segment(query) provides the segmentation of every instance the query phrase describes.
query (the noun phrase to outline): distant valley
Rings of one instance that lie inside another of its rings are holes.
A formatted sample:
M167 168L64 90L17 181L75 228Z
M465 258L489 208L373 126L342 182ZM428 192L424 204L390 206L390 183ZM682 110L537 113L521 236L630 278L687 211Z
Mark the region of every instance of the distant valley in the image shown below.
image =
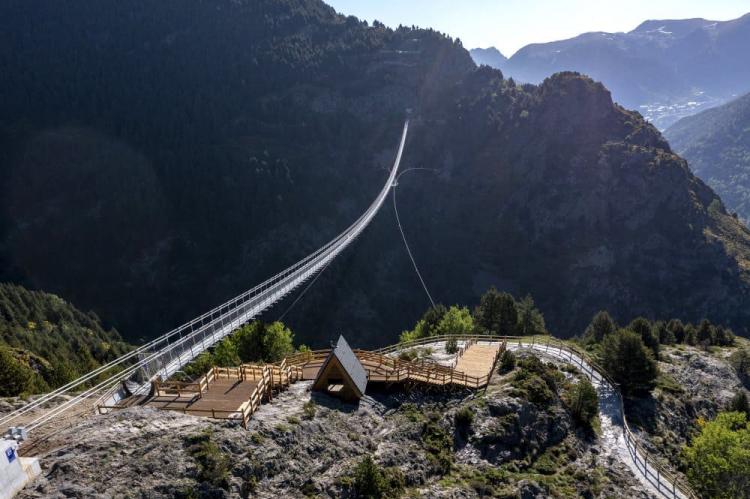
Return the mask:
M637 110L660 129L665 129L681 118L721 104L750 91L750 59L746 56L750 43L750 13L736 20L721 22L702 19L668 20L649 20L627 33L590 32L567 40L527 45L507 60L495 49L475 49L470 52L477 64L486 64L502 70L506 76L522 82L537 83L555 72L568 70L582 72L603 83L612 91L614 100L627 108Z

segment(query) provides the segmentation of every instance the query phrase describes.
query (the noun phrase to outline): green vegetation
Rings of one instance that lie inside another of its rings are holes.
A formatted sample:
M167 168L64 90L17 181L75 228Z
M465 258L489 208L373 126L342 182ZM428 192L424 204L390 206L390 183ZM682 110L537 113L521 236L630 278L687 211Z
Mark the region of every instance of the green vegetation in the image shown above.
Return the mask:
M62 385L126 353L130 347L123 342L116 330L106 331L94 313L85 314L55 295L37 291L30 291L22 287L9 284L0 284L0 379L0 396L14 396L24 393L44 392Z
M303 417L307 420L311 420L315 418L317 410L317 406L313 400L308 400L303 406Z
M542 314L536 307L533 298L528 295L517 303L518 315L518 319L517 330L519 335L527 336L547 334L544 319Z
M750 139L747 134L750 123L750 93L740 97L725 104L682 119L667 130L665 134L676 151L689 162L692 170L701 178L705 179L735 216L746 222L750 221L750 183L747 178L750 167ZM724 210L719 202L720 211Z
M729 358L730 365L734 368L738 376L748 389L750 386L750 349L743 347L732 353Z
M541 486L544 497L600 497L606 477L605 470L600 467L586 469L574 464L577 458L577 451L568 439L559 444L548 447L537 456L527 456L522 459L513 460L495 466L467 465L455 464L451 472L439 481L445 487L457 486L472 489L481 497L519 498L517 486L521 480L533 480Z
M464 435L468 434L472 426L474 419L474 413L470 406L464 406L455 413L454 417L454 421L456 428L460 433Z
M474 313L478 331L487 334L514 335L518 329L518 311L515 299L508 293L500 293L494 287L489 290L481 297L480 302Z
M498 292L495 288L491 288L480 298L480 303L471 315L468 308L455 305L447 308L441 304L428 309L412 330L402 332L399 339L402 343L432 336L445 335L467 335L472 333L483 334L530 335L547 334L542 313L537 309L531 296L527 296L518 302L510 294Z
M436 413L429 413L423 424L421 435L422 444L426 451L434 473L442 475L450 472L453 462L453 441L449 433L440 424L440 414Z
M584 332L584 340L591 342L599 343L608 335L615 332L618 327L607 311L599 311L593 318L591 322Z
M446 345L445 347L446 353L453 354L457 352L458 350L458 342L456 338L450 338L446 341Z
M538 357L532 356L517 360L518 369L513 376L511 381L514 388L513 395L530 401L538 405L543 406L548 404L555 400L558 392L558 388L564 383L565 377L553 364L544 363Z
M742 413L746 415L749 420L750 418L750 403L746 391L740 390L732 399L729 404L728 409L727 407L728 412L735 412Z
M704 497L725 499L747 499L750 495L750 430L746 414L737 412L727 412L718 414L716 419L710 422L699 421L700 434L683 450L688 467L688 477L694 489Z
M644 343L652 352L655 359L659 358L660 345L683 344L708 346L733 346L735 342L733 332L720 325L714 325L706 319L702 320L697 327L692 324L684 324L680 319L672 319L667 322L661 321L651 322L643 317L637 317L624 328L638 334ZM600 311L594 316L584 332L582 339L585 344L592 346L602 343L606 336L615 332L619 328L607 311Z
M581 379L579 382L571 386L567 393L566 401L571 414L578 423L590 427L598 413L599 405L598 396L596 390L588 379Z
M405 480L402 472L397 468L382 468L368 455L363 458L357 465L354 470L353 489L356 497L366 499L379 499L400 497L405 485Z
M233 334L225 338L210 350L199 355L196 359L183 369L186 375L191 377L200 376L213 366L228 367L235 366L245 363L272 363L280 360L294 352L293 342L294 336L291 330L280 322L266 324L259 321L255 321L244 326Z
M506 349L501 356L499 364L499 372L504 374L510 372L515 368L516 364L516 358L512 351Z
M196 462L198 466L198 470L197 479L201 482L227 490L229 489L229 479L230 461L229 456L221 451L218 446L213 440L213 434L209 431L207 431L188 439L188 453Z
M653 352L645 346L641 336L629 330L619 330L615 333L608 335L602 343L602 363L626 395L632 395L650 391L653 386L658 374L657 364L653 356Z
M11 350L5 348L0 348L0 396L16 396L29 390L34 373L28 365L18 360Z
M660 344L658 335L654 330L651 323L646 319L642 317L638 317L629 324L626 329L635 333L640 337L644 345L652 351L654 359L659 359Z

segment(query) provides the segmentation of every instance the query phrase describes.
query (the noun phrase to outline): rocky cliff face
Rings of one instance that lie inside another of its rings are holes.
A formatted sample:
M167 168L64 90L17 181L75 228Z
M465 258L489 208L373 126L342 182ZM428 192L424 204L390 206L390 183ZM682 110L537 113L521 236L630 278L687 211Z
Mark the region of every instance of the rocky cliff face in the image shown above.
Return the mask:
M358 406L343 405L326 396L308 393L309 384L299 383L254 414L248 432L232 424L147 409L132 409L88 420L54 437L42 459L45 474L19 496L25 498L61 495L68 497L107 497L125 494L137 497L354 497L354 468L368 454L401 485L400 494L435 497L554 497L578 495L584 497L648 497L630 471L604 448L595 435L576 427L560 398L563 389L549 393L549 400L535 399L515 387L511 374L495 377L486 393L424 394L376 393L362 400ZM196 440L215 444L211 460L226 463L206 475L206 460L196 449ZM475 415L468 425L457 423L456 413L468 409ZM549 366L562 380L565 375ZM312 412L304 406L313 404ZM73 435L87 435L83 440Z
M403 168L423 166L437 171L404 175L398 194L405 229L434 296L445 303L472 303L489 286L535 296L551 330L562 336L578 333L596 310L608 307L621 323L638 314L699 320L703 315L747 333L750 234L726 214L713 192L693 176L656 131L638 115L613 104L605 87L575 73L558 74L537 86L515 86L494 70L476 67L461 45L430 30L390 30L340 16L320 2L237 1L198 2L186 9L181 2L71 2L9 1L0 7L10 29L2 33L0 58L10 78L0 106L0 169L8 179L0 224L4 278L53 291L111 320L130 339L141 339L164 331L264 279L309 253L356 219L380 187L393 156L406 108L415 109ZM334 263L287 318L303 342L318 345L341 332L358 339L360 345L386 343L419 317L427 304L386 209L353 248Z
M668 347L660 354L659 368L662 373L651 396L643 399L633 400L626 404L626 410L631 425L638 430L639 436L653 455L658 457L673 469L684 471L681 450L698 432L698 420L712 421L720 411L726 410L731 400L738 392L750 390L750 386L733 365L732 356L737 354L739 350L750 346L746 341L738 341L738 345L730 348L713 348L709 351L690 346Z

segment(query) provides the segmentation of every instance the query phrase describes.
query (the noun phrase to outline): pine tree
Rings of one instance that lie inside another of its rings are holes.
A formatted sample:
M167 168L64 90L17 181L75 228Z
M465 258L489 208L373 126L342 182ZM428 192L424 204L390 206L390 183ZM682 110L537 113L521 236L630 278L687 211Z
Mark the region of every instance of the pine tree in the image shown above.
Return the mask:
M650 391L658 374L658 369L651 350L644 345L641 336L629 330L621 330L607 336L602 343L603 364L614 379L621 387L625 394L635 394Z
M590 324L587 327L584 333L584 339L587 341L599 343L608 335L615 332L617 328L616 324L612 318L606 310L601 310L592 319Z

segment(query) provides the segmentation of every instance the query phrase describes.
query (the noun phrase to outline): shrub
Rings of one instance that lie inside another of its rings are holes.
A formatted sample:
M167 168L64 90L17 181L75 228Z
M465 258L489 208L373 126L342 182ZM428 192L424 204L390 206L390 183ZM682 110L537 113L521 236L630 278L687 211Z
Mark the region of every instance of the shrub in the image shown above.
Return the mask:
M650 391L658 374L657 365L650 350L644 344L640 335L628 330L620 330L614 334L607 336L602 344L602 362L610 374L621 387L624 393L630 395Z
M447 353L452 354L456 353L458 350L458 343L456 338L449 338L446 342L446 344L445 349Z
M34 372L26 364L18 360L9 349L0 347L0 396L16 396L26 391L30 386Z
M369 454L359 462L354 470L354 474L353 487L356 497L371 499L375 499L395 497L399 497L405 486L405 480L403 474L396 468L388 468L384 469L377 465Z
M242 327L231 339L235 342L238 354L242 362L277 362L294 352L292 331L279 321L270 324L266 324L260 321L255 321Z
M676 338L674 334L667 326L667 324L662 321L657 321L653 326L653 334L657 337L660 344L668 345L672 345L676 343Z
M198 463L198 473L197 477L199 481L228 490L229 488L229 467L230 461L228 456L220 451L219 447L212 439L212 433L208 431L192 437L189 440L188 454Z
M640 336L644 345L652 351L654 359L659 359L659 349L660 345L659 338L652 327L651 323L646 319L642 317L635 318L628 326L627 329L634 332Z
M607 311L599 311L592 319L590 324L587 327L584 333L584 341L599 343L608 335L615 332L617 328L615 323Z
M462 433L466 433L471 427L473 423L474 417L474 413L470 407L464 406L455 413L454 417L454 421L456 426Z
M440 416L436 412L428 415L427 421L424 422L421 435L422 444L427 452L427 456L432 466L434 472L440 474L445 474L451 471L453 460L452 448L453 444L451 436L439 423Z
M437 335L461 335L470 334L474 328L474 321L467 307L459 307L454 305L449 308L443 316L435 329Z
M516 364L516 358L512 351L506 349L501 356L499 369L501 373L507 373L511 371L515 368Z
M736 412L719 413L715 420L707 423L701 423L701 432L684 451L685 459L688 466L688 478L697 492L704 497L719 498L750 498L750 431L745 414Z
M738 376L745 386L750 388L750 351L745 348L741 348L731 354L729 358L730 365L734 368Z
M747 394L741 389L733 398L730 402L727 409L730 412L735 412L744 413L750 419L750 403L748 400Z
M317 407L313 400L308 400L303 406L303 415L304 419L311 420L315 418Z
M598 396L595 389L588 379L583 379L570 388L568 395L568 406L574 419L583 425L590 426L594 418L598 413Z
M411 361L415 360L418 356L416 349L411 349L407 350L404 350L399 353L398 357L400 360L407 361Z
M733 332L729 329L725 329L724 327L718 326L715 331L715 344L719 346L732 346L735 341L735 336Z

